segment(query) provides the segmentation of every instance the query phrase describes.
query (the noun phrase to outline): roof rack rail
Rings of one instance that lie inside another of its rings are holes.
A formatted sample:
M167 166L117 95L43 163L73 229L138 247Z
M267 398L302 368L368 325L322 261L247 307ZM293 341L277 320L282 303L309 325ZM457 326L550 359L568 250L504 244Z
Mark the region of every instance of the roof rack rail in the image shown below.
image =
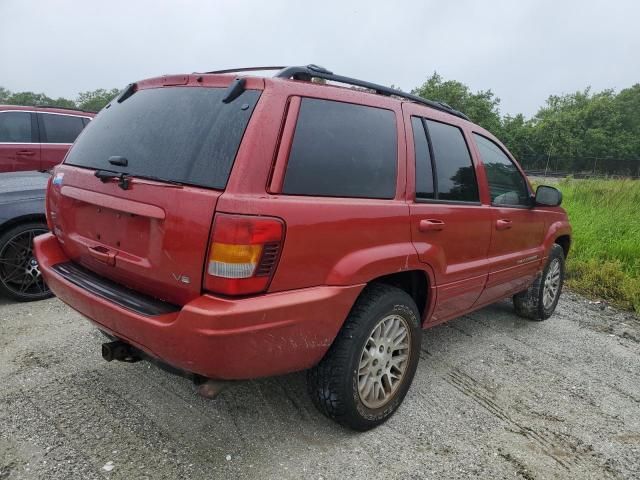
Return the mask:
M318 78L360 87L372 90L379 94L387 96L395 96L413 101L430 107L459 117L466 120L471 120L463 113L454 109L445 103L426 99L421 97L388 87L381 85L336 74L318 65L311 64L306 66L292 66L283 68L274 76L278 78L286 78L309 81L313 78Z
M48 108L66 110L83 112L88 113L98 113L95 111L82 109L80 108L59 106L47 104L36 104L38 105L33 105L34 108Z
M229 69L219 70L204 72L206 74L218 74L235 73L255 71L274 70L282 70L288 67L282 66L261 66L263 67L257 66L259 67L249 67L233 68Z

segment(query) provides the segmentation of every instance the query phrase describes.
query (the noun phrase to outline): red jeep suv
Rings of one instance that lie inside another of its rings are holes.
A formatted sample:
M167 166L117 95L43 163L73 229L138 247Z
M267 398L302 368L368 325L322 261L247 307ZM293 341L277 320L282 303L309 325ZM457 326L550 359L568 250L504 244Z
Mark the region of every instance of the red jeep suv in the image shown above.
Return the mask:
M504 146L492 135L449 106L312 66L282 68L272 77L238 76L229 71L164 76L133 83L96 116L54 172L46 194L50 233L35 238L35 249L42 273L53 292L115 340L102 346L105 358L132 361L144 356L208 382L256 378L307 369L310 396L324 414L353 429L366 430L391 417L407 393L418 363L422 330L512 295L517 314L539 321L551 316L560 296L571 231L558 190L540 186L534 194L526 176Z
M61 162L78 135L95 115L95 113L78 110L59 108L17 106L11 105L0 105L0 172L8 172L34 170L48 170Z

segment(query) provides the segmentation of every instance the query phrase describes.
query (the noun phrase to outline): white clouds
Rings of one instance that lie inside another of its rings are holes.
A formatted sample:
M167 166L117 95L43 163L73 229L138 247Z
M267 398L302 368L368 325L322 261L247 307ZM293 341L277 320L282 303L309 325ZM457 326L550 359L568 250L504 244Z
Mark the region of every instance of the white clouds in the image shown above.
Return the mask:
M635 24L640 5L632 1L602 2L533 0L519 1L379 1L355 2L327 0L312 2L273 0L268 2L214 1L112 1L60 0L52 2L29 0L0 0L0 85L10 89L44 91L52 96L73 96L79 91L123 86L133 80L164 73L187 72L244 65L296 64L319 63L337 72L387 84L396 84L407 90L419 85L433 70L468 84L474 89L491 88L502 100L502 111L533 113L549 94L573 91L591 84L595 89L622 88L640 81L640 63L636 59L640 46L640 36Z

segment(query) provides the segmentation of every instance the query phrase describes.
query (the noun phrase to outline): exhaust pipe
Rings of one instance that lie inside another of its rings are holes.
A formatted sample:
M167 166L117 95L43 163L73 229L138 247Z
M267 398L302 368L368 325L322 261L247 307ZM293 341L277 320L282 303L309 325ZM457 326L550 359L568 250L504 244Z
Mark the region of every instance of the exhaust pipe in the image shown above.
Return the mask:
M234 382L230 381L219 380L209 379L194 379L194 383L195 383L197 387L197 391L198 395L211 400L217 398L220 393Z
M128 344L119 340L114 341L102 344L102 357L109 362L116 360L131 363L143 360L137 351L137 350Z
M224 380L216 380L204 377L197 374L187 372L176 368L157 360L150 356L146 356L136 348L125 342L120 340L115 340L110 342L102 344L102 355L105 360L109 362L116 360L130 363L137 362L144 359L149 360L165 371L191 379L196 386L196 390L199 395L210 400L217 398L221 392L229 386L237 382Z

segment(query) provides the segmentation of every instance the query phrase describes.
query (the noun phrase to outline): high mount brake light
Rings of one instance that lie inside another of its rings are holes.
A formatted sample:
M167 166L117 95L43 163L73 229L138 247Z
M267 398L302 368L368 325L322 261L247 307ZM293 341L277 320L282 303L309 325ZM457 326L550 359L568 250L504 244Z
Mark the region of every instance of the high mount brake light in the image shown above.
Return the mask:
M266 290L274 274L284 235L284 223L276 218L255 216L223 214L219 213L215 215L204 280L204 288L209 291L227 295L245 295L259 293Z

